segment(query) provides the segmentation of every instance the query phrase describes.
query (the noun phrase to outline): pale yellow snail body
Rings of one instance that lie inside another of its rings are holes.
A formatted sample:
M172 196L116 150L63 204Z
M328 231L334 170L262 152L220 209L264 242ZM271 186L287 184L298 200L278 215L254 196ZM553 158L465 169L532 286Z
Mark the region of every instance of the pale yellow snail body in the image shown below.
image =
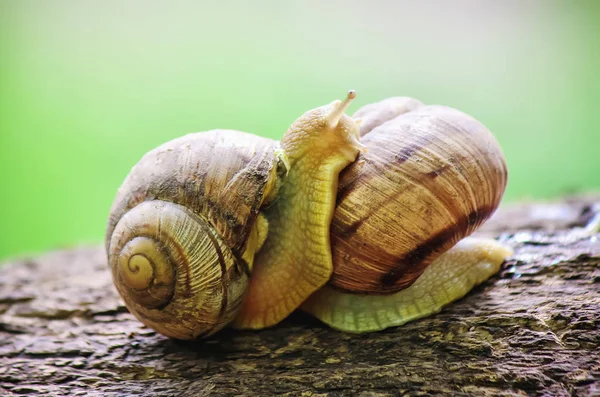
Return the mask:
M355 332L378 330L434 313L495 273L510 250L491 240L467 238L498 206L506 185L506 167L502 153L493 136L479 122L451 108L424 105L410 98L393 98L364 107L354 115L362 119L361 125L343 112L355 94L351 92L345 102L337 101L305 113L287 131L280 143L240 132L220 130L188 135L168 143L145 155L124 182L113 205L106 239L108 256L115 284L129 310L147 325L165 335L185 340L210 335L230 323L239 329L272 327L300 306L334 328Z

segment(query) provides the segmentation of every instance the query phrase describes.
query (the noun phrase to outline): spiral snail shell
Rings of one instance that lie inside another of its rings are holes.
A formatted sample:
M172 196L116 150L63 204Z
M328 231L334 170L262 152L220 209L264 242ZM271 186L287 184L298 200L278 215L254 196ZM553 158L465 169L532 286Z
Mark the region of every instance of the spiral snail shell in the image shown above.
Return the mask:
M237 312L246 289L254 255L264 240L265 231L259 218L259 208L273 198L277 188L277 172L285 167L277 154L278 144L270 140L231 130L216 130L198 134L191 134L171 141L146 154L132 170L119 191L112 207L106 237L106 247L115 285L130 311L144 323L161 333L174 338L189 339L212 334L231 321Z
M466 294L473 287L495 273L510 250L492 240L467 238L495 211L504 192L508 175L502 151L489 131L476 120L452 108L425 105L411 98L392 98L363 107L352 117L343 114L356 93L351 91L345 101L336 101L303 114L278 142L237 131L217 130L177 138L146 154L124 181L112 207L106 237L106 249L115 284L128 309L146 325L167 336L186 340L211 335L228 324L241 328L264 328L278 323L300 306L334 328L357 333L382 329L439 311L444 305Z
M334 269L330 285L349 291L382 294L396 292L410 285L433 259L476 230L493 212L499 204L507 183L507 171L499 148L483 125L456 110L440 106L411 106L412 110L396 117L373 129L362 128L363 142L370 150L343 171L339 183L336 212L331 227ZM369 113L359 112L364 118Z

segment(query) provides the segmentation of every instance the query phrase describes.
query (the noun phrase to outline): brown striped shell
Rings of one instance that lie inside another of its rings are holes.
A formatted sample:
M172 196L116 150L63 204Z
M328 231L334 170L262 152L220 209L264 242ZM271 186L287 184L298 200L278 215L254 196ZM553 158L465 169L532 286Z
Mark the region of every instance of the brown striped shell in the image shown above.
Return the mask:
M388 294L401 290L411 285L433 259L473 232L495 211L503 195L507 180L507 170L503 154L494 137L481 123L459 111L444 106L425 106L411 98L391 98L359 109L354 116L362 119L361 142L370 149L340 174L336 209L331 227L331 239L334 267L330 285L341 290L357 293Z
M274 196L277 188L277 142L237 131L215 130L202 133L190 134L167 143L146 154L132 170L119 190L112 207L106 235L106 250L115 285L129 310L144 323L164 335L181 339L191 339L212 334L230 322L238 311L248 283L249 266L261 243L252 236L261 205Z

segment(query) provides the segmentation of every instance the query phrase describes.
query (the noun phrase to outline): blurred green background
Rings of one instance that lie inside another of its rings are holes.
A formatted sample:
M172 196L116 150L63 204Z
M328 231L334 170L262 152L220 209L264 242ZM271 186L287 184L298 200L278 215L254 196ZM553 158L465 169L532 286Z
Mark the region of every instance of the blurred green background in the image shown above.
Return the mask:
M425 102L444 104L460 109L479 119L495 133L505 152L511 173L506 201L554 196L600 188L600 1L371 1L168 1L0 0L0 258L81 243L101 243L111 201L123 178L144 153L163 142L190 132L221 127L239 129L278 139L294 119L307 110L341 97L352 87L360 94L350 110L390 96L413 96Z

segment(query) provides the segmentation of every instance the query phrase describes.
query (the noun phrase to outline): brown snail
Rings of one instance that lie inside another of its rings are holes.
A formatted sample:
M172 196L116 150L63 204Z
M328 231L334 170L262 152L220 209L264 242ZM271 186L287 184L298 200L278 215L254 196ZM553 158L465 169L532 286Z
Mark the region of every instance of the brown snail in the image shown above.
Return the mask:
M148 326L165 335L185 340L210 335L229 324L239 328L261 328L272 326L300 307L337 329L353 332L376 331L436 312L494 274L511 251L495 241L468 237L496 210L506 187L507 172L503 154L491 133L476 120L456 110L440 106L426 106L411 98L392 98L361 108L352 118L343 113L356 94L351 90L346 99L304 113L278 142L237 131L217 130L186 135L163 145L145 155L126 178L113 203L106 236L106 249L116 288L132 313Z

